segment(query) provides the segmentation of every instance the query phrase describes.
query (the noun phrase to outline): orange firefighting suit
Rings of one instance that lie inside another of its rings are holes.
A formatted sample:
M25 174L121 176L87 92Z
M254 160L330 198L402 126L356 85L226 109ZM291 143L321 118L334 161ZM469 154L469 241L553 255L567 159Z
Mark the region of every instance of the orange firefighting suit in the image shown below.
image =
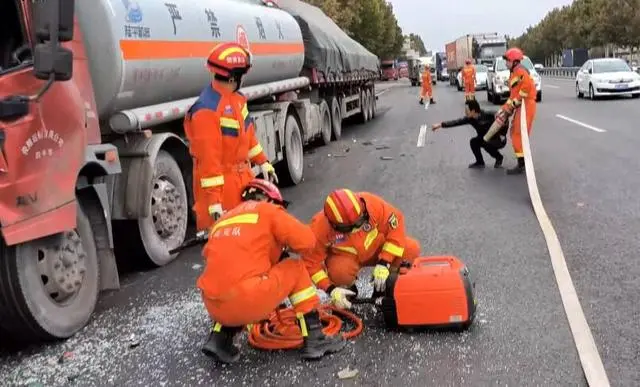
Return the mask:
M214 221L209 214L209 207L221 203L223 210L230 210L241 202L241 190L254 177L250 163L259 164L269 161L255 135L255 126L249 114L245 97L240 93L218 87L215 81L204 89L198 99L186 114L184 125L193 161L193 178L194 208L198 230L209 229Z
M397 268L403 260L412 261L420 255L420 246L418 241L405 235L404 214L380 197L371 193L359 192L355 196L364 199L370 220L359 229L347 234L337 232L333 229L322 211L318 212L313 218L310 225L317 239L316 247L311 253L303 255L303 259L314 283L321 289L326 290L332 285L345 287L353 284L357 278L359 270L363 267L377 265L379 258Z
M420 96L422 100L427 99L433 99L432 80L431 74L428 68L425 68L421 76L422 85L421 86L421 91Z
M299 221L280 206L266 202L247 201L226 213L215 223L203 252L206 259L206 268L197 281L197 285L201 291L204 304L212 320L223 326L236 327L247 325L267 318L284 299L288 297L296 312L305 314L318 307L320 301L304 263L298 259L286 259L278 261L285 246L301 254L314 248L316 241L314 234L308 226Z
M476 71L474 66L470 64L471 65L465 65L462 71L462 79L464 88L465 98L469 99L471 97L475 98L476 75Z
M516 111L512 121L511 132L511 139L514 151L516 157L524 157L521 138L521 111L520 107L523 102L526 107L526 118L528 133L531 133L532 127L536 112L536 100L537 92L535 84L527 69L521 65L517 65L512 71L509 79L510 91L510 97L502 107L503 111L510 112Z

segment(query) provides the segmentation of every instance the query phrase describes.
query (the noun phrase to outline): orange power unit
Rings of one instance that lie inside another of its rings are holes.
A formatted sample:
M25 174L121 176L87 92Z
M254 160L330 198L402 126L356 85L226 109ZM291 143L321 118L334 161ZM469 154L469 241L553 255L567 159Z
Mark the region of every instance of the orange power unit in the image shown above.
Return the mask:
M474 293L475 284L471 279L469 270L461 260L452 256L418 257L413 263L403 263L397 273L391 274L387 282L384 296L374 302L381 307L386 327L425 328L464 330L471 325L475 317L477 302Z

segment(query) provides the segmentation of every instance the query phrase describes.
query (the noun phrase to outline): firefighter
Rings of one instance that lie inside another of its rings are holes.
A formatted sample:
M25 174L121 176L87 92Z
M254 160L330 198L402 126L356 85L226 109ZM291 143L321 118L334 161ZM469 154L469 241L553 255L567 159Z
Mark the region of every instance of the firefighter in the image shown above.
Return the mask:
M494 168L501 168L504 156L498 151L506 145L506 137L508 130L508 125L503 123L497 136L493 137L490 142L484 142L483 137L489 130L495 119L496 112L482 110L477 100L471 99L465 101L465 116L455 120L441 122L433 125L431 130L435 131L441 128L453 127L470 124L476 131L477 135L470 140L470 147L475 157L476 161L470 164L468 168L485 168L485 163L482 154L481 149L485 149L495 160Z
M432 78L429 64L425 64L421 77L421 81L422 83L421 88L420 99L419 103L422 105L428 96L430 104L435 104L433 97Z
M311 227L317 239L316 249L302 256L314 283L328 294L335 305L347 309L351 307L348 297L357 295L355 284L359 270L366 266L373 266L374 295L380 295L384 290L390 269L396 270L403 261L412 261L421 254L419 242L405 234L404 216L401 211L377 195L366 192L353 192L348 189L339 189L330 193L325 201L324 208L312 218Z
M521 49L513 47L506 51L503 57L511 73L509 78L510 96L506 102L501 108L497 115L497 121L506 122L511 115L514 115L511 125L511 140L515 155L517 159L517 166L507 170L507 174L513 175L523 173L525 169L524 152L523 154L521 135L521 107L524 102L525 105L527 130L530 135L536 112L536 98L537 92L535 84L527 69L521 65L524 55ZM483 138L488 141L493 134L492 130Z
M467 59L465 62L465 65L462 70L462 78L464 89L465 96L465 100L475 99L476 74L475 68L471 59Z
M310 251L315 247L316 239L311 229L286 212L287 203L276 186L267 180L255 179L248 183L241 194L242 203L222 216L211 229L210 236L203 252L206 259L206 268L197 281L205 307L214 323L208 340L202 349L204 353L226 363L236 362L240 355L239 349L233 345L234 337L247 325L267 319L283 300L288 297L298 316L298 323L304 339L302 357L306 359L317 359L329 353L340 351L346 345L342 335L327 336L323 333L318 308L320 301L303 261L296 259L280 259L281 253L285 247L299 253Z
M213 75L213 80L202 92L185 116L184 127L193 161L193 179L194 207L198 231L212 227L213 220L240 203L240 193L243 187L254 178L250 163L259 165L264 178L277 183L277 176L256 136L254 123L247 109L247 100L239 91L243 77L251 67L251 57L249 52L236 43L222 43L214 46L207 59L207 67Z

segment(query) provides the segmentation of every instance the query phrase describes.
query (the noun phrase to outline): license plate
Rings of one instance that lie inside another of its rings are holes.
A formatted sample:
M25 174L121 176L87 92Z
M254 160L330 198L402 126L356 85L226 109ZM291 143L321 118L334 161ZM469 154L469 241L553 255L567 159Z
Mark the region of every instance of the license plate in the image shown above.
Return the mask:
M628 88L628 84L616 84L615 87L617 89L624 89Z

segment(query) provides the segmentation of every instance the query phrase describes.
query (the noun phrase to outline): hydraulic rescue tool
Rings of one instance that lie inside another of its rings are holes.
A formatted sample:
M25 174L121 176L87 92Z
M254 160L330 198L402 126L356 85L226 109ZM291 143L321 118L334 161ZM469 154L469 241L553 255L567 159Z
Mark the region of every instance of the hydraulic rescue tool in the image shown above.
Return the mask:
M353 304L374 304L378 306L383 314L385 325L389 328L426 328L464 330L471 325L475 317L477 302L474 293L475 284L472 280L468 268L461 260L453 256L430 256L416 258L413 263L405 262L400 266L399 271L390 275L386 285L385 294L381 297L351 300Z

